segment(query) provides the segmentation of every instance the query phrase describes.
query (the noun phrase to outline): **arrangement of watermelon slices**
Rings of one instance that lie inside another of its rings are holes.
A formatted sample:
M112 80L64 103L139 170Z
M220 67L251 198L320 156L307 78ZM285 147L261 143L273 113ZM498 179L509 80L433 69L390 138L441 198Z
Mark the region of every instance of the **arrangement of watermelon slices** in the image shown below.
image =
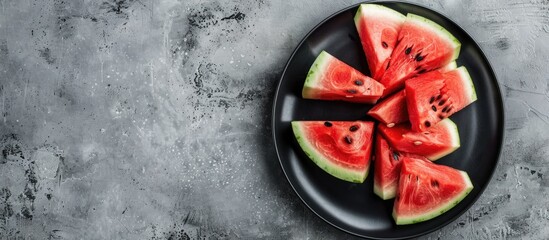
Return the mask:
M329 174L338 179L355 183L363 183L368 176L373 148L375 157L374 168L374 194L385 200L395 198L392 215L397 225L409 224L428 220L446 212L466 197L473 187L466 172L432 162L450 154L460 147L459 131L456 125L449 117L474 102L477 98L472 80L465 67L457 67L456 60L460 51L460 42L441 26L418 15L410 14L404 15L386 7L374 4L361 4L354 18L355 23L372 77L367 76L325 51L320 53L310 68L302 89L302 98L322 100L339 100L374 105L381 97L385 98L369 111L368 115L381 123L374 135L374 121L336 121L324 120L291 122L293 132L299 146L312 162Z
M405 90L400 90L382 101L374 106L368 113L369 115L390 127L394 126L396 124L407 122L409 118L408 113L406 101L406 94ZM446 72L451 71L457 68L457 65L455 61L453 61L443 68L436 70L442 72Z

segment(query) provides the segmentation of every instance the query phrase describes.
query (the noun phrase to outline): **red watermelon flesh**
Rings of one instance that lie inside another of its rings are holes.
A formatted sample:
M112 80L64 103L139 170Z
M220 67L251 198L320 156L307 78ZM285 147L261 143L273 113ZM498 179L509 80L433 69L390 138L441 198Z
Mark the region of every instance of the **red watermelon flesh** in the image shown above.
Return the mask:
M374 123L362 121L301 121L293 121L291 124L296 139L302 149L309 158L318 166L328 173L335 177L349 182L362 183L367 176L370 163Z
M408 115L406 103L406 93L403 89L379 103L369 110L368 114L374 118L378 120L389 127L393 126L400 123L407 122L408 120Z
M382 124L378 126L379 131L385 138L393 148L401 152L405 152L424 156L433 161L445 156L456 150L460 145L459 133L456 125L448 117L437 124L429 128L423 132L416 132L411 130L409 123L400 124L390 128Z
M411 224L428 220L438 216L452 208L467 196L473 188L473 186L467 173L447 166L435 164L431 162L409 158L402 160L398 186L398 190L393 209L393 216L397 225Z
M365 53L371 75L375 79L380 79L385 70L384 66L384 62L388 60L396 44L399 31L406 18L401 13L381 5L373 4L361 4L354 18L355 24L360 37L364 53Z
M402 153L392 148L382 136L379 133L376 137L375 155L374 180L374 193L385 200L390 199L395 197L397 190L401 162L406 158L412 158L420 160L429 161L428 159L422 156L415 155L406 153Z
M387 69L380 81L385 87L384 97L404 87L404 81L414 76L440 68L446 65L458 57L461 45L459 41L451 34L441 26L423 17L408 13L406 21L403 25L399 33L399 42L392 53L389 61L386 66Z
M406 90L400 90L374 106L368 113L369 115L390 127L394 126L396 124L407 122L409 119L406 101ZM457 62L453 61L444 67L436 70L440 72L445 72L450 71L456 69L456 63Z
M309 71L302 90L302 96L306 99L329 100L340 100L352 102L367 103L375 103L381 96L384 90L383 85L371 78L366 76L357 70L326 52L322 51L314 62Z
M452 71L444 73L436 71L430 72L408 80L405 85L407 95L406 99L412 131L423 131L434 125L477 100L474 86L468 72L465 67L461 67Z

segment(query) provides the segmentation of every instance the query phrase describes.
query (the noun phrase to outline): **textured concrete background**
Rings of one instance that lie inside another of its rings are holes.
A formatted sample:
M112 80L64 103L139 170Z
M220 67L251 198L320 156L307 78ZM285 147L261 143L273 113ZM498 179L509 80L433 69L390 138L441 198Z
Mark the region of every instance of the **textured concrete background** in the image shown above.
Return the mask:
M345 239L353 237L332 228L314 215L301 203L284 178L277 161L270 133L270 112L275 85L287 59L302 37L325 17L358 1L302 1L298 2L257 0L220 1L90 0L0 0L0 213L0 238L57 239L116 239L120 238L161 239L172 237L187 239L247 238L322 239ZM420 2L442 12L462 26L479 42L494 66L505 94L507 123L504 150L494 178L479 201L458 220L423 239L504 239L508 238L545 239L549 236L549 89L549 4L548 0L464 1L450 0L437 3L425 0Z

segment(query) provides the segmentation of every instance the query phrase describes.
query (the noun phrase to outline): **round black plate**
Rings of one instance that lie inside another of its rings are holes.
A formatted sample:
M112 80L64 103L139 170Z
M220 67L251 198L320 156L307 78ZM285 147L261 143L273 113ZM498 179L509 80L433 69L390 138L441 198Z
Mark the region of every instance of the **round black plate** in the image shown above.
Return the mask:
M291 186L306 205L322 219L339 229L358 236L373 238L407 238L429 233L450 223L467 210L481 194L489 182L496 167L503 140L503 105L500 90L494 73L487 59L475 41L461 28L446 17L432 10L413 4L397 2L380 2L379 4L389 7L404 14L413 13L429 18L447 29L462 43L460 56L457 60L458 66L464 66L469 70L475 86L478 97L476 102L450 117L458 126L462 145L458 150L436 162L466 171L474 184L474 189L461 203L442 215L426 222L410 225L396 226L391 216L393 200L383 201L373 193L373 164L367 180L362 184L355 184L342 181L330 176L308 159L297 144L293 135L290 122L294 120L372 120L365 114L372 106L342 102L306 100L301 97L301 90L308 70L318 54L324 50L366 74L370 75L353 20L358 5L352 6L329 17L314 28L302 41L291 56L283 73L276 93L273 110L273 133L276 149L281 166Z

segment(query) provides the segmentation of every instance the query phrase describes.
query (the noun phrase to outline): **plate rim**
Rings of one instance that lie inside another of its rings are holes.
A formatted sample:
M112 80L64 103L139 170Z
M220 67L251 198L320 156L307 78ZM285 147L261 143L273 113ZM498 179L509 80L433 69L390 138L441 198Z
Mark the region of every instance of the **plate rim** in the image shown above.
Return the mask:
M498 80L499 79L486 53L471 34L463 28L452 19L446 15L423 4L400 1L377 1L366 1L352 4L337 11L331 14L322 20L304 35L301 40L294 49L288 59L278 81L274 95L271 116L271 128L274 145L279 165L283 172L287 181L294 192L305 206L318 217L336 229L351 235L363 238L380 239L405 239L419 237L431 233L444 227L453 222L460 217L472 207L484 193L488 186L492 180L500 161L506 135L505 132L505 115L506 109L501 89L501 85ZM496 97L497 101L496 105L499 105L498 118L501 126L497 129L501 137L497 143L498 147L497 157L494 166L488 175L489 179L484 186L480 188L478 195L474 197L470 204L466 206L462 212L450 218L438 226L412 235L395 238L389 238L369 236L356 233L343 228L333 223L315 211L302 197L290 180L286 171L283 166L278 144L277 143L276 111L278 104L280 89L282 85L283 79L289 67L297 52L311 35L319 28L333 18L351 9L358 7L362 4L375 4L378 3L389 3L404 4L422 8L431 11L445 19L462 31L471 39L474 45L480 50L481 56L486 63L490 73L494 76L493 83L498 97Z

